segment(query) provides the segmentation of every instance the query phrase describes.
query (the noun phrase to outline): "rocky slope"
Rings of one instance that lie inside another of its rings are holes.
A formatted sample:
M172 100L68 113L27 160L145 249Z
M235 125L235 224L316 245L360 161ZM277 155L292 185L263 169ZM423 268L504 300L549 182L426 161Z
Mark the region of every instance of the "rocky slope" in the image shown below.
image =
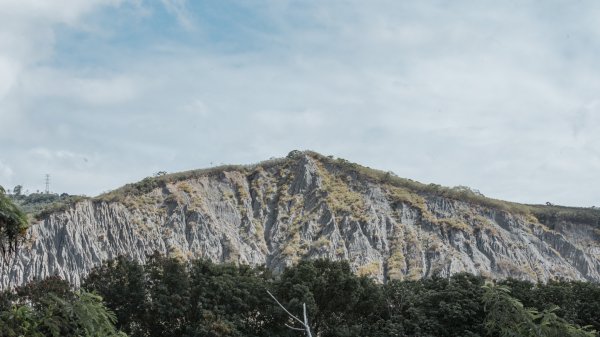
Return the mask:
M18 285L32 279L57 274L77 285L90 268L121 254L144 262L147 254L157 251L183 259L202 257L215 261L263 265L278 271L300 259L313 258L344 259L349 261L357 273L374 277L381 281L392 279L413 279L435 275L445 276L464 271L496 278L512 277L544 281L554 278L600 281L600 234L597 211L578 209L565 213L563 208L519 205L485 198L467 189L449 189L434 185L425 185L359 166L340 159L336 160L313 153L295 151L286 158L249 166L234 166L149 178L97 198L80 201L64 210L49 213L31 228L19 253L2 275L2 287Z

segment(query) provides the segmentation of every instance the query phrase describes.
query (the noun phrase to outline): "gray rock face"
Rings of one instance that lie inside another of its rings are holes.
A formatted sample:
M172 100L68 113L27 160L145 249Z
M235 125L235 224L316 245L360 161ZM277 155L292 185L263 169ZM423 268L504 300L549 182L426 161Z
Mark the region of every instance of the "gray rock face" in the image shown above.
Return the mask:
M77 203L65 211L54 213L32 227L22 248L8 267L4 266L1 287L21 285L31 280L56 274L78 286L88 272L103 261L122 255L143 262L154 250L180 259L205 258L214 261L266 266L278 272L301 259L327 258L334 260L348 260L358 274L371 276L382 282L391 279L414 279L436 275L446 276L464 271L496 278L514 277L536 281L546 281L553 278L600 281L600 231L589 224L578 224L562 221L552 224L552 229L531 216L515 214L444 197L413 192L384 183L377 183L303 152L274 165L260 165L247 169L230 169L167 183L146 193L125 195L112 202L90 200Z

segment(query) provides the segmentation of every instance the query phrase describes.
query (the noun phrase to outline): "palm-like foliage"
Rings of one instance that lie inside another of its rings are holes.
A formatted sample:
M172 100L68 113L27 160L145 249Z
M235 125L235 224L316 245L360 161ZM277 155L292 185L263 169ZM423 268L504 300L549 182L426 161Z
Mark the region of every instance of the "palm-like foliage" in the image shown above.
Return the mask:
M483 298L486 314L485 325L490 335L498 334L503 337L594 337L596 334L587 327L581 328L569 323L555 314L559 307L555 306L541 312L531 308L525 308L521 302L510 295L510 289L506 286L485 285Z
M31 302L13 305L10 310L0 311L0 336L15 337L25 336L30 337L40 337L44 336L59 337L67 336L88 337L127 337L124 333L118 331L114 326L116 318L112 312L104 307L101 296L82 291L69 298L62 298L49 292L40 305L35 305Z
M24 236L28 227L28 220L26 214L21 211L5 194L5 190L0 186L0 252L4 260L7 261L8 257L17 250L20 238Z
M87 337L111 337L126 336L114 327L116 320L115 314L111 311L106 309L102 303L102 298L98 295L84 291L76 292L76 296L74 301L68 301L56 296L51 296L51 302L56 303L56 307L62 316L68 321L68 325L75 333L73 335ZM55 322L57 320L49 320Z
M39 323L30 307L24 305L19 307L15 305L11 309L0 313L0 335L8 337L26 336L34 337L43 336L38 330Z

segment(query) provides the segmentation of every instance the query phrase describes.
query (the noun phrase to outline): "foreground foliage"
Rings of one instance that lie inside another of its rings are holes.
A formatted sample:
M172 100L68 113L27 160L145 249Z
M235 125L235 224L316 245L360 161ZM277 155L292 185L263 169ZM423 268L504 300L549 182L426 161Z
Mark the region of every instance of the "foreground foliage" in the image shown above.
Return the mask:
M275 278L268 270L228 264L219 265L203 260L196 260L186 264L175 259L152 255L144 266L121 257L94 270L84 283L84 288L101 294L109 307L117 314L118 328L134 336L301 336L302 332L290 330L283 323L294 324L266 293L268 289L294 314L302 313L302 303L306 303L313 332L316 336L538 336L596 336L591 330L578 327L589 325L596 329L600 328L597 318L600 307L600 285L581 282L554 282L547 285L536 285L526 282L510 280L497 285L486 284L483 278L469 274L459 274L449 278L435 278L416 281L393 281L381 286L368 278L356 276L347 263L321 260L301 262Z
M4 263L8 262L9 257L15 253L22 238L25 234L29 224L26 214L15 205L5 193L5 189L0 186L0 254L2 258L0 263L4 269Z
M552 282L545 285L513 280L493 284L471 274L458 274L448 278L434 278L417 281L393 281L381 286L368 278L355 276L347 262L333 262L324 260L304 261L276 276L265 269L214 263L203 260L186 262L153 254L144 266L123 258L110 261L92 271L85 281L81 292L75 292L63 281L55 277L32 283L11 293L5 293L0 302L0 331L2 336L117 336L120 330L131 336L148 337L169 336L302 336L304 332L291 330L285 326L295 324L267 293L268 289L291 312L298 315L302 313L302 303L306 304L313 335L322 337L345 336L413 336L430 337L479 336L592 337L597 335L592 329L600 330L600 285L582 282ZM101 298L110 310L103 309Z
M555 305L541 312L531 308L525 308L521 302L515 298L511 297L510 290L505 284L501 286L484 286L485 291L483 298L487 314L485 321L486 329L491 333L499 331L500 336L507 336L537 337L550 336L594 337L596 333L587 329L581 329L555 314L559 307Z
M72 291L67 283L57 278L50 278L43 281L32 283L13 292L5 292L0 299L0 336L10 337L15 336L39 337L46 336L116 337L127 337L124 333L118 331L115 327L116 316L102 304L102 298L98 295L84 291Z

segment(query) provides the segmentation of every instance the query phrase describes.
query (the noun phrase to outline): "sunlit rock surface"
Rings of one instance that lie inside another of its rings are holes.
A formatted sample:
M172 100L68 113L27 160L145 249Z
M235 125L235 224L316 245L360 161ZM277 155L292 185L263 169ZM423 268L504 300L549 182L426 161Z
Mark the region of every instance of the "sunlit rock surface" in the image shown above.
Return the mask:
M308 152L295 152L287 158L245 167L229 167L164 177L159 186L136 193L119 190L110 195L77 203L64 211L53 213L32 227L18 255L2 273L2 287L21 285L30 280L56 274L78 285L88 272L103 261L123 255L143 262L148 254L157 251L180 259L205 258L215 261L267 266L277 272L301 259L326 258L336 260L347 260L358 274L371 276L383 282L392 279L414 279L435 275L446 276L464 271L496 278L512 277L537 281L546 281L553 278L600 281L600 231L597 224L572 222L557 219L543 223L530 214L504 210L434 193L413 190L387 182L387 174L379 180L364 174L368 169L324 157Z

